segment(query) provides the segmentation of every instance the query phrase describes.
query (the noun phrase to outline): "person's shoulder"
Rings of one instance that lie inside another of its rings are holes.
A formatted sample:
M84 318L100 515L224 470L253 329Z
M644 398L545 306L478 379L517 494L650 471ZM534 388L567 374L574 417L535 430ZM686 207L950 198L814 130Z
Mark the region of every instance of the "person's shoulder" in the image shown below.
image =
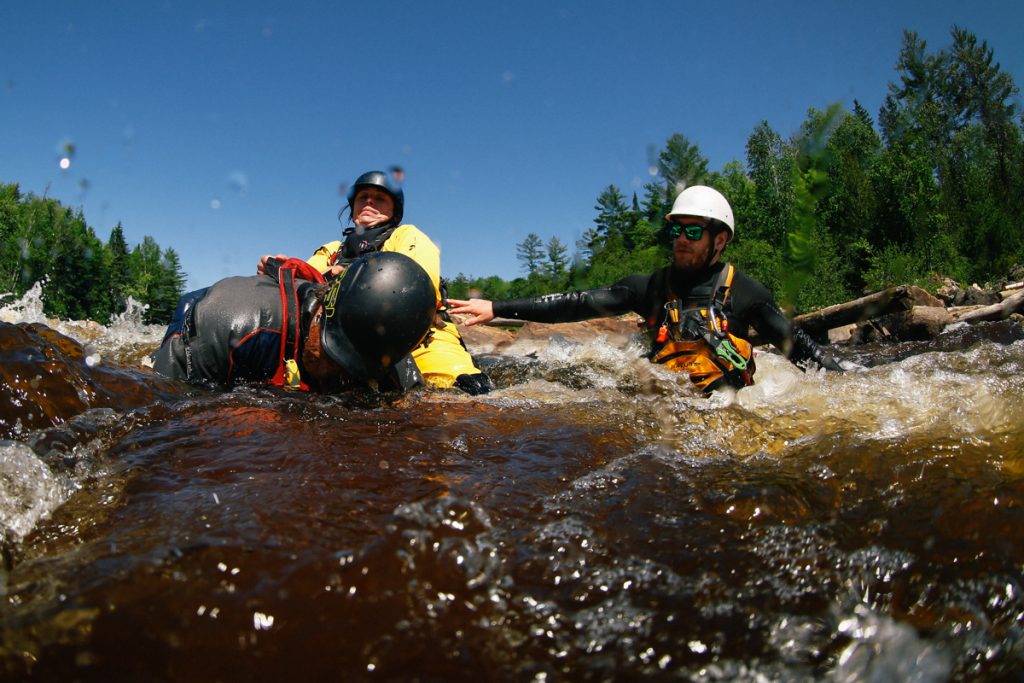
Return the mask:
M341 240L334 240L321 245L316 251L337 252L341 248L342 242Z
M396 228L388 238L385 244L390 244L394 248L404 248L396 245L404 245L407 247L412 247L429 248L438 249L437 245L432 241L430 237L416 226L412 224L402 224Z
M659 270L649 273L640 273L628 275L615 282L612 286L617 287L627 287L634 289L641 286L645 287L649 282L661 272L660 268Z
M394 231L393 236L421 236L426 237L426 233L413 224L406 223L398 226Z
M272 287L276 291L278 286L275 279L267 275L239 275L222 278L205 288L206 292L203 297L207 304L224 300L244 300L252 296L256 291Z
M734 266L735 269L731 288L734 293L734 299L737 294L740 300L746 301L749 303L758 302L768 302L774 304L774 296L769 288L759 281Z
M229 276L215 283L212 287L220 287L226 289L250 289L264 287L278 287L278 281L275 277L264 274L258 274L256 275L247 275Z
M767 287L757 280L737 267L734 266L733 285L742 283L745 286L767 290Z

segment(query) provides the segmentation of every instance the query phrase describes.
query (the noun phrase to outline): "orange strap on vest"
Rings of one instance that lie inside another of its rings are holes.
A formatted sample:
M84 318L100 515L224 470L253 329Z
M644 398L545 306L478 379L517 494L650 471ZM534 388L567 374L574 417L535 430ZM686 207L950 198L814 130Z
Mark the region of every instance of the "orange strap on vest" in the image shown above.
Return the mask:
M749 342L736 337L729 333L727 320L722 311L730 294L735 268L727 263L716 282L706 307L698 309L706 327L700 338L682 339L676 336L682 315L677 297L670 295L665 307L665 316L654 340L658 344L663 345L650 353L651 360L675 370L684 370L690 373L691 379L702 390L708 391L722 382L726 377L745 386L753 383L753 352Z

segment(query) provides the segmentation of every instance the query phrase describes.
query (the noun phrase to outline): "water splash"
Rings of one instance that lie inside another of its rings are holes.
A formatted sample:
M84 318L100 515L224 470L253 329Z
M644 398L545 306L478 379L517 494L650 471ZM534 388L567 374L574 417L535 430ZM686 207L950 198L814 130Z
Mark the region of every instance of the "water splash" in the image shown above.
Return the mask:
M46 280L40 280L35 283L22 297L0 306L0 321L9 323L32 322L46 322L47 320L43 312L43 300L42 289ZM8 292L0 294L0 302L9 298L13 299L14 295Z
M47 283L45 279L36 282L23 296L17 299L10 293L0 294L0 300L13 299L0 306L0 322L15 324L41 323L83 344L89 365L98 365L108 358L132 365L149 365L147 355L160 345L165 326L144 324L143 317L149 306L129 297L124 312L112 316L109 325L105 326L90 320L59 320L45 315L43 289Z
M144 326L143 321L143 317L149 306L140 302L136 301L133 297L129 296L126 304L126 308L124 312L112 316L110 323L111 327L127 327L131 331L141 330Z
M839 623L839 633L851 639L850 643L842 653L836 666L828 679L837 683L852 683L858 681L905 681L919 683L929 683L947 680L952 668L949 656L934 644L923 641L909 625L897 622L884 615L878 615L865 606L859 604L851 616Z
M65 501L71 489L59 480L28 446L15 442L0 442L0 546L14 542L20 542L35 526L39 520L47 516Z

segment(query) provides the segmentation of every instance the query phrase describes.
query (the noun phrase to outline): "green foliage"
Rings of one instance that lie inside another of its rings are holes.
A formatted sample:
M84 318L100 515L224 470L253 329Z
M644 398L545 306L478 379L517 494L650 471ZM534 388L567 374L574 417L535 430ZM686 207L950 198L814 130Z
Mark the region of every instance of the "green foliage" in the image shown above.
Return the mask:
M0 184L0 292L20 297L37 282L42 282L44 311L47 315L64 319L90 319L106 324L114 314L123 313L128 295L149 306L147 322L167 323L184 288L184 276L176 253L171 248L165 252L149 237L130 255L120 223L115 227L108 242L103 244L80 212L63 207L55 200L22 195L17 184Z
M827 179L824 195L818 205L819 221L836 237L838 262L846 288L852 292L860 292L865 284L863 277L877 228L879 199L872 173L878 165L881 151L881 140L873 128L870 117L856 101L854 113L839 112L839 120L828 140L826 151L828 156Z
M757 126L747 142L747 160L750 179L753 185L752 222L745 225L745 233L756 239L762 239L772 244L781 245L788 231L794 199L794 189L792 183L795 171L795 150L782 140L781 136L764 121Z
M652 244L639 249L625 250L623 237L616 237L605 243L604 248L595 258L588 272L576 281L576 288L597 287L612 283L624 277L632 274L652 271L663 266L668 260L668 250L663 247Z
M881 253L869 260L869 268L865 275L865 281L871 291L878 291L893 286L904 284L919 284L919 277L918 256L895 245L889 245L884 248Z
M1009 73L1002 72L990 48L971 33L954 26L952 47L929 55L925 42L912 32L906 32L897 65L900 83L891 84L879 120L888 145L879 169L879 181L892 183L882 194L881 214L892 222L893 244L927 262L923 268L965 271L968 278L982 282L999 277L1024 257L1024 149L1016 100L1018 91Z
M509 283L498 276L494 275L482 278L471 278L460 272L452 281L447 282L447 293L450 298L461 299L475 298L496 299L509 298Z
M819 309L826 306L855 298L857 294L848 289L843 277L842 258L834 238L823 226L815 225L810 236L814 247L814 257L809 276L802 279L802 285L795 293L795 298L791 301L795 313L801 313ZM782 277L783 291L786 291L786 278Z
M705 183L708 175L708 160L701 154L697 145L690 142L683 134L675 133L668 140L664 149L659 156L659 171L667 186L675 190L672 194L672 199L685 187Z
M107 244L106 255L106 268L110 278L111 308L114 312L126 310L129 289L131 285L131 274L129 268L129 250L120 221L112 230Z
M742 270L774 292L780 292L783 273L783 262L779 248L762 239L752 238L736 239L728 245L723 253L723 259L733 263Z
M781 304L791 309L806 303L828 300L828 289L816 296L808 297L808 286L811 282L815 291L823 285L817 277L823 270L820 264L824 255L830 262L835 258L834 249L827 233L818 224L818 204L826 193L830 157L826 143L840 116L840 110L837 104L824 113L811 110L798 138L794 142L794 163L790 166L791 226L786 234L784 243L785 273L781 283L782 291ZM842 291L842 287L836 287L834 282L832 289Z
M146 315L147 321L155 322L160 321L169 321L173 315L182 292L183 292L186 279L181 267L179 257L173 248L168 248L163 252L159 270L155 281L150 305Z

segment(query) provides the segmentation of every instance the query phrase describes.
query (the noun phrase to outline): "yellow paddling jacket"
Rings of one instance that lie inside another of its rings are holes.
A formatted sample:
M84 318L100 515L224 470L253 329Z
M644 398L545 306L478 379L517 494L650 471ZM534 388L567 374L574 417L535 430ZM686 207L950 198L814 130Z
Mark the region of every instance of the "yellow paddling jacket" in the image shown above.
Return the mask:
M453 386L460 375L474 375L480 373L464 344L456 326L443 314L440 272L440 251L427 235L413 225L407 224L393 228L373 228L357 232L351 228L345 231L344 240L333 241L322 246L306 261L322 273L335 264L341 265L367 251L379 250L402 253L412 258L428 273L437 294L440 309L432 334L426 343L413 351L412 356L424 379L432 386L444 388Z

